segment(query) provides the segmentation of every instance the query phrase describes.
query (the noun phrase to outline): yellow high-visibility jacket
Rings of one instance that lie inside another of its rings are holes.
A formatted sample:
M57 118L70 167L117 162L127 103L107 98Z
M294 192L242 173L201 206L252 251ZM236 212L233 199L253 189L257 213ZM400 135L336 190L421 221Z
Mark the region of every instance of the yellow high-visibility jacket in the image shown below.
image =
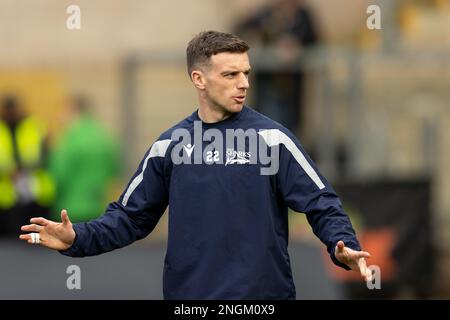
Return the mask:
M32 117L27 117L18 124L16 128L16 140L18 156L23 168L29 173L29 187L36 202L42 205L46 205L50 204L54 196L54 185L49 175L41 166L41 162L43 155L43 143L46 133L44 125ZM15 159L13 146L14 142L11 130L6 123L0 121L0 209L7 209L13 207L19 199L14 186L13 175L17 172L18 166Z

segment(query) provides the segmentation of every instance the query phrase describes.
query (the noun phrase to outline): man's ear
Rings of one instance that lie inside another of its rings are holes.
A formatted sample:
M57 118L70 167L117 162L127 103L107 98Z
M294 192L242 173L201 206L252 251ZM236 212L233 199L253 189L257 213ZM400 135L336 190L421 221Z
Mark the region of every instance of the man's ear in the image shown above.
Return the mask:
M195 87L201 90L204 90L206 86L206 80L205 76L203 72L199 70L193 70L191 73L191 79Z

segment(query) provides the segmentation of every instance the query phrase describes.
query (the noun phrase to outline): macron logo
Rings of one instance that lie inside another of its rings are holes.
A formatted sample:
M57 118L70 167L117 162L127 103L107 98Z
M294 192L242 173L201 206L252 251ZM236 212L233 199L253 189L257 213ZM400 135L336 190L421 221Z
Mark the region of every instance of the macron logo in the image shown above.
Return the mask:
M189 145L184 146L184 149L189 157L191 157L192 152L195 146L196 145L187 144Z

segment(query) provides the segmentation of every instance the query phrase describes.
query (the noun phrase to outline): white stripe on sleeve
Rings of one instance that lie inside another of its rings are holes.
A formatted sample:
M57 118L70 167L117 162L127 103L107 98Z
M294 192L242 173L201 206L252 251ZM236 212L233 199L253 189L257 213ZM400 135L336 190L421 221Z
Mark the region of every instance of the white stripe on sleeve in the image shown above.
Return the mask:
M149 159L155 157L164 157L167 150L172 140L171 139L168 139L155 142L150 150L150 151L144 162L143 166L142 171L138 176L136 176L130 184L123 198L122 203L123 207L127 205L129 198L133 192L143 180L143 174L146 168Z
M258 134L263 137L266 143L270 147L275 146L281 144L283 144L303 169L313 181L319 189L324 189L325 186L316 172L312 167L303 154L297 147L293 141L284 133L278 129L259 130Z

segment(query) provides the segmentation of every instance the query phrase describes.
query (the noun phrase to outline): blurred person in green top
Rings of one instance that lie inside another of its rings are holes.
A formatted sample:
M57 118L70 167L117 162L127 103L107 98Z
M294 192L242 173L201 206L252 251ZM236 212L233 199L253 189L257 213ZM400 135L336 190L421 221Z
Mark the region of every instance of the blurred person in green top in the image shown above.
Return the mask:
M73 96L67 100L67 115L69 123L51 153L50 169L56 184L56 199L54 209L54 217L58 218L62 207L72 212L71 218L78 222L87 221L97 217L99 212L103 212L104 208L108 202L109 191L120 171L120 164L119 145L103 126L90 114L88 98L81 96Z

